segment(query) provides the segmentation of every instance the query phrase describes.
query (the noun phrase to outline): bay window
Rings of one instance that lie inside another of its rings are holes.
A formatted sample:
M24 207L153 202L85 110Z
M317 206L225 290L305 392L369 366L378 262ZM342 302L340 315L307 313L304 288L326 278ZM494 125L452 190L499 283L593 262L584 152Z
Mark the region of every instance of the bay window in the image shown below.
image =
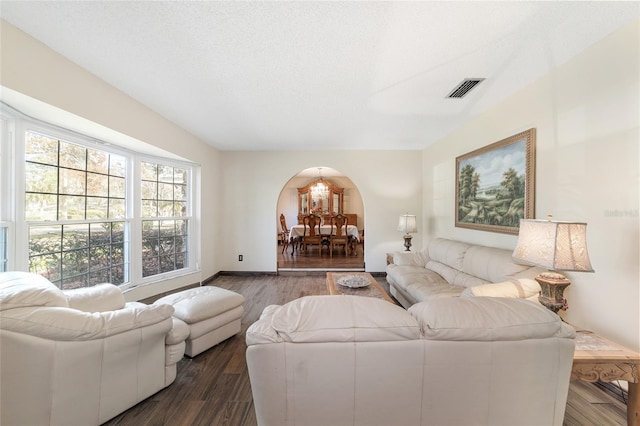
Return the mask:
M0 181L15 180L14 188L3 188L3 200L10 194L15 203L0 207L0 271L8 269L9 260L19 270L27 270L44 276L64 290L107 282L128 287L161 280L196 271L195 262L189 261L193 250L189 236L194 231L191 216L194 193L192 181L196 165L189 163L140 154L34 120L3 108L3 120L14 120L14 132L2 132L2 146L13 146L14 152L12 167L2 167ZM17 232L7 232L14 224Z

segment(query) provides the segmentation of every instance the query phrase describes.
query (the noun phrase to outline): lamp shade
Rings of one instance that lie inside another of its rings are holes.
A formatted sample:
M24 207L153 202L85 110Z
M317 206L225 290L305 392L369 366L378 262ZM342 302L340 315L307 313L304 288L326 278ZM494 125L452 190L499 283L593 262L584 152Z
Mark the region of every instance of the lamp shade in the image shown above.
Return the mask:
M399 219L397 230L405 233L406 234L412 233L416 233L417 229L416 216L414 215L405 214L400 216Z
M586 223L572 222L560 222L548 220L541 220L521 219L520 224L517 245L513 253L513 259L526 264L542 267L550 270L563 271L571 271L594 272L591 266L587 250L586 237Z

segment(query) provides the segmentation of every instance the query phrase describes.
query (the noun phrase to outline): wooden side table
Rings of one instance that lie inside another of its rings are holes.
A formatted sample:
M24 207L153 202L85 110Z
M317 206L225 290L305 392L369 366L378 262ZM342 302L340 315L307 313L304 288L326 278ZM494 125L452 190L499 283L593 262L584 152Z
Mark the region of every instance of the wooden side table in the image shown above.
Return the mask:
M580 380L588 382L602 381L607 382L622 380L628 382L627 421L628 426L640 426L640 391L639 387L640 379L639 373L640 363L640 354L601 337L594 333L575 327L577 334L571 380Z

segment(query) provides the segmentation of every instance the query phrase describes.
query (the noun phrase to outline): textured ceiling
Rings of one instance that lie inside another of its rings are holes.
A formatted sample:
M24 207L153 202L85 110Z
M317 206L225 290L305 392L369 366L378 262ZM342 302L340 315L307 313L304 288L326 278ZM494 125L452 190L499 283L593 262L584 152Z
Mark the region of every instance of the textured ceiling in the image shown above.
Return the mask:
M543 75L612 32L640 16L640 2L300 2L28 1L1 1L0 6L2 18L211 145L222 150L422 149ZM444 99L449 92L466 77L481 77L487 79L462 99Z

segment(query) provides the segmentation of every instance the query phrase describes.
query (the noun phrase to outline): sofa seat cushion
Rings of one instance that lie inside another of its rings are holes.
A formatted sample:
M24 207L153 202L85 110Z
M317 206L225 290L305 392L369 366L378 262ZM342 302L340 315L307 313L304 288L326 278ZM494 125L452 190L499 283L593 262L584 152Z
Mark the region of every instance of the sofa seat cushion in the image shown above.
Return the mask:
M292 301L282 306L270 316L271 326L285 342L305 343L318 342L375 342L420 339L420 333L419 326L415 319L402 308L386 301L378 299L359 296L351 296L335 295L333 296L307 296Z
M418 302L421 302L433 299L456 297L460 296L464 289L463 287L446 283L441 283L425 285L419 282L413 283L407 286L406 292Z
M514 298L499 298L478 297L474 298L448 298L429 301L415 304L407 311L416 318L426 339L435 340L464 341L494 341L503 340L508 341L554 337L575 337L575 331L563 322L559 316L539 304L526 300Z
M387 277L393 282L395 287L414 298L417 301L424 301L434 297L446 297L459 296L465 287L449 284L446 279L436 272L426 268L417 266L401 266L392 264L387 266Z
M0 274L0 311L10 310L15 308L44 306L51 307L69 307L68 301L64 293L47 279L41 276L36 274L17 271L5 272Z

